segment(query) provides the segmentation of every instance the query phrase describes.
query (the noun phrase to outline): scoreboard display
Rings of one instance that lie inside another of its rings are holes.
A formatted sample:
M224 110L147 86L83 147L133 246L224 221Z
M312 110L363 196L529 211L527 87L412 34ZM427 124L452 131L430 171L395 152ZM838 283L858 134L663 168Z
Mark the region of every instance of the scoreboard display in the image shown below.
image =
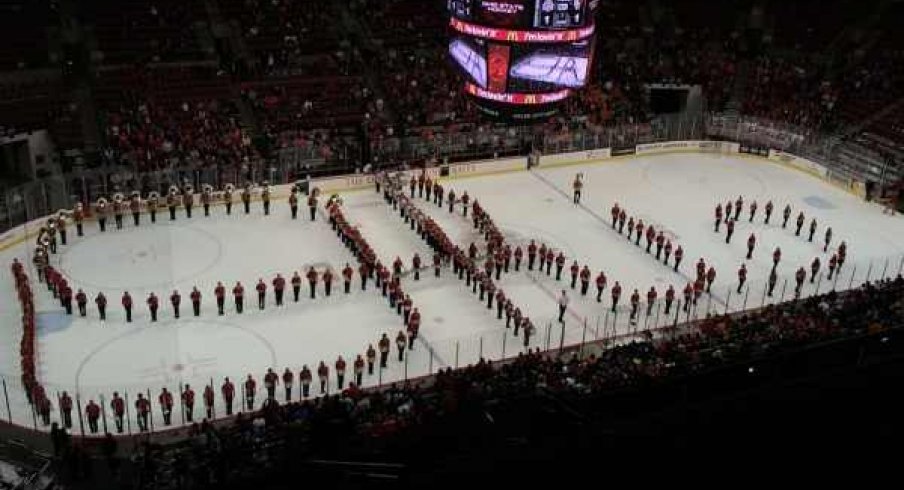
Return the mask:
M449 58L466 79L463 90L475 100L480 108L489 114L524 119L547 116L555 112L555 105L586 84L593 57L595 38L594 14L599 0L446 0L450 16Z

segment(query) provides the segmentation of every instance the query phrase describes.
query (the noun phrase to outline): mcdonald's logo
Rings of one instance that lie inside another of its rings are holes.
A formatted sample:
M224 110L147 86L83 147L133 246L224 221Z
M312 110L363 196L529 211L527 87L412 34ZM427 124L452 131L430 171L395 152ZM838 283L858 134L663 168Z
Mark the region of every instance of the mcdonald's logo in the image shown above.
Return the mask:
M530 94L524 96L524 103L527 104L536 104L537 100L536 95Z
M515 31L508 31L506 37L508 42L509 41L515 42L519 40L518 37L518 33Z

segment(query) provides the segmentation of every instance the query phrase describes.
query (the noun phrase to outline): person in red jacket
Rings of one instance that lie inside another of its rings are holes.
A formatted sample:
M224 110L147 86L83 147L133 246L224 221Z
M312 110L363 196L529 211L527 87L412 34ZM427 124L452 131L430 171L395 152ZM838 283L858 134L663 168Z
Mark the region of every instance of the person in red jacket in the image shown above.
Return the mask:
M522 247L519 245L515 247L513 254L515 263L514 264L514 269L517 273L520 269L520 265L523 258L524 253Z
M233 409L233 405L235 390L234 384L226 377L221 387L221 392L224 402L226 408L226 412L227 416L232 415Z
M354 271L350 264L346 263L342 271L344 290L345 295L350 293L351 283Z
M675 295L675 291L672 285L670 284L665 294L665 308L664 312L667 316L670 312L671 307L674 301Z
M710 266L707 272L706 277L707 286L706 287L706 292L710 294L712 285L716 277L716 271L714 267Z
M344 378L346 370L346 362L340 354L337 359L335 363L335 367L337 376L337 386L339 391L343 390L344 384Z
M720 224L721 224L723 215L723 211L721 203L718 203L715 209L715 221L714 232L718 233Z
M555 257L556 271L556 276L555 278L558 282L561 278L561 274L565 264L565 258L564 253L560 251L557 257ZM547 257L549 263L550 262L549 257Z
M420 275L419 274L419 270L421 266L421 260L420 255L416 253L412 259L412 267L414 275L414 279L415 281L419 280Z
M311 300L315 298L316 287L318 278L318 275L316 271L313 267L310 267L306 275L309 284L310 296Z
M683 249L681 245L678 245L676 249L675 250L675 258L673 271L678 272L678 268L683 258Z
M182 402L185 415L185 420L190 423L193 422L193 411L195 398L195 394L190 385L186 384L183 391L181 395Z
M251 412L254 408L254 403L256 391L256 382L253 378L251 374L248 374L246 379L244 383L244 392L246 405L246 409Z
M538 248L534 240L531 240L528 246L528 270L532 271L534 267L534 263L538 252Z
M619 300L621 295L622 289L618 281L617 280L611 289L610 293L612 301L611 312L615 313L617 306Z
M796 283L795 292L795 299L798 299L800 296L803 284L806 278L806 270L802 266L796 271L795 278Z
M776 270L779 263L781 259L781 249L778 247L774 250L773 255L773 265L772 270Z
M208 384L205 387L203 394L203 398L206 411L206 419L214 419L215 394L212 386Z
M85 317L86 315L87 296L82 289L78 289L78 291L75 297L79 312L81 317Z
M155 294L151 292L146 302L147 302L151 316L151 321L156 323L157 319L157 313L159 306L159 300Z
M433 264L435 273L435 277L440 277L441 266L442 260L442 256L437 251L433 256Z
M291 279L291 283L292 285L294 302L298 302L299 300L301 284L302 280L300 275L298 271L295 271Z
M217 304L218 313L219 317L224 315L225 293L225 288L222 283L218 281L214 291L215 296Z
M733 235L735 228L735 219L726 219L726 235L725 244L729 244Z
M114 415L114 419L116 427L118 433L123 433L123 420L125 409L125 403L123 399L119 396L118 392L114 392L113 397L111 401L111 408Z
M322 360L317 369L317 374L319 379L320 385L320 393L325 395L326 391L329 371L329 369Z
M647 245L645 250L647 254L651 253L651 249L656 237L656 232L652 224L647 226L645 236Z
M64 285L62 289L61 296L62 303L66 311L67 316L72 314L72 302L73 294L72 289L68 285Z
M273 278L272 284L274 292L276 306L283 306L283 299L286 282L284 278L278 273L274 279Z
M266 285L260 277L258 283L254 286L257 293L258 299L259 310L263 310L265 307Z
M816 277L819 272L821 264L819 257L815 257L811 264L811 272L810 283L813 284Z
M630 316L630 320L633 322L637 314L639 305L640 297L639 293L637 289L635 289L632 294L630 298L631 311Z
M673 247L670 239L666 239L665 242L663 264L668 265L669 260L672 253Z
M742 264L738 271L738 279L739 283L738 284L737 293L740 294L744 284L745 284L747 276L747 269L745 264Z
M164 387L158 397L158 402L160 406L165 426L169 426L171 423L171 419L173 404L173 397L171 393Z
M331 285L333 278L333 273L331 269L327 267L322 276L323 281L324 285L324 290L325 296L329 297L331 293Z
M178 319L179 317L179 309L181 301L181 296L176 289L174 290L170 297L170 301L173 308L175 318Z
M267 372L264 377L264 384L267 391L267 395L268 399L275 399L275 391L279 378L277 374L271 369L273 368L268 368Z
M577 284L578 277L580 272L580 267L577 261L575 259L570 267L571 279L571 289L575 289Z
M308 399L310 392L310 387L312 380L312 374L310 370L307 365L303 365L303 366L299 374L299 380L301 387L302 395L303 399Z
M142 433L148 431L148 419L150 411L150 403L148 399L146 399L142 393L138 393L135 403L137 423L139 429Z
M657 299L658 294L655 288L651 286L650 290L647 293L647 305L646 316L651 316L653 306Z
M367 279L373 271L369 265L365 262L361 262L361 265L358 266L358 273L361 277L361 291L367 291Z
M408 346L409 350L413 350L414 342L418 335L421 319L421 315L418 308L414 308L410 316L407 328L408 332Z
M747 243L747 252L746 259L751 261L753 252L755 248L756 242L756 238L754 233L751 233L748 238Z
M297 192L293 189L289 197L288 201L290 206L291 214L291 219L293 220L297 219L298 201Z
M241 314L243 311L243 304L244 288L240 282L237 282L232 291L234 298L235 307L237 313Z
M285 391L285 401L287 402L291 401L292 395L292 390L294 379L294 373L288 368L286 368L282 376L282 379Z
M607 279L603 271L601 271L596 278L595 281L598 293L596 299L599 304L602 301L601 296L606 287L607 283Z
M99 405L94 402L94 400L89 400L85 410L88 421L89 429L92 434L97 434L98 430L98 422L100 415L101 409Z
M683 291L684 303L683 307L683 311L688 312L689 314L691 304L693 300L694 287L692 283L688 282Z
M663 231L660 230L656 236L655 240L656 246L656 261L660 260L663 247L665 243L665 237Z
M193 313L196 318L200 315L200 310L201 294L197 287L193 287L192 291L190 294L190 299L192 303Z
M355 384L357 387L361 387L363 383L363 375L365 363L364 358L359 354L358 354L353 364L353 369L355 377Z
M72 398L68 395L67 391L63 391L60 397L60 409L62 413L63 423L65 428L71 429L72 423L71 413L73 405Z

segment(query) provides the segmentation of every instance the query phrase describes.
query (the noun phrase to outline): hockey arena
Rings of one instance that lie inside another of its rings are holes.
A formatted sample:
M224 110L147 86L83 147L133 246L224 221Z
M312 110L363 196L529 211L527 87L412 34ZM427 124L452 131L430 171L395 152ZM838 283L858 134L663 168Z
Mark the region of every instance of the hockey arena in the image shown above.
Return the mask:
M84 291L88 299L86 315L69 314L38 279L33 262L35 228L23 231L28 239L4 242L3 263L22 262L34 291L38 375L53 400L65 391L82 406L93 400L108 412L114 391L132 401L140 394L156 401L162 387L175 394L212 386L216 395L214 417L225 415L219 391L227 376L238 387L251 375L256 381L255 409L267 398L263 378L269 368L281 377L287 368L296 378L304 365L315 373L311 396L321 393L315 370L322 361L330 368L326 391L338 390L333 365L340 355L349 365L344 384L356 381L352 363L386 334L392 342L386 367L362 372L364 388L420 377L443 369L514 356L525 350L524 334L516 336L493 300L488 303L445 262L435 274L431 246L369 182L363 187L338 193L340 210L388 269L397 257L403 264L400 284L422 316L417 339L399 360L395 337L406 325L370 278L362 291L357 259L342 243L328 221L325 192L311 222L305 196L300 196L298 218L293 220L286 195L274 195L268 216L257 198L246 215L238 199L228 216L222 202L213 203L208 217L197 204L190 219L181 206L172 221L162 205L153 224L143 208L138 227L127 210L121 230L109 219L102 234L96 221L86 220L81 238L69 222L67 243L49 255L49 263L67 280L73 292ZM550 164L487 175L439 178L440 185L459 196L454 208L417 196L410 202L439 226L462 251L474 242L480 251L476 269L483 270L484 236L472 223L473 210L463 216L462 192L484 209L512 248L521 247L525 256L517 272L513 264L494 283L534 326L526 346L547 350L605 339L615 342L638 336L659 335L662 328L716 313L757 308L794 297L799 267L807 272L799 294L804 297L898 274L904 263L904 222L842 189L788 164L737 154L685 152ZM633 220L642 220L685 252L679 267L656 260L656 245L648 253L645 238L637 245L611 224L610 210L615 203ZM12 274L3 274L0 322L7 338L16 338L21 327ZM526 267L530 240L566 257L561 277ZM12 375L7 377L11 417L17 424L41 426ZM712 284L689 309L684 307L683 288L694 280L700 258L717 272ZM741 198L744 202L731 242L726 244L725 225L714 231L714 208ZM288 285L283 306L276 306L272 281L279 275L289 283L296 270L303 278L297 302ZM332 292L327 298L321 279L312 300L306 275L311 268L334 273ZM575 263L591 270L589 292L581 294L581 280L572 288L570 267ZM17 373L17 343L3 343L3 373ZM847 259L829 280L827 267L842 241L847 245ZM237 313L231 292L238 281L245 287L244 312ZM773 294L767 295L775 248L782 249ZM219 281L226 289L224 312L219 315L213 293ZM127 290L134 302L132 322L127 322L120 299ZM158 320L152 323L146 300L152 292L159 298ZM100 320L94 299L102 291L108 302L105 321ZM201 294L199 314L194 316L189 298L193 287ZM169 299L175 290L181 295L181 315L177 320ZM602 270L608 281L598 303L595 279ZM344 292L342 271L348 263L353 270L349 293ZM259 308L256 287L260 279L266 286L264 306ZM747 282L739 288L737 270L743 263L748 271ZM570 298L560 323L558 306L563 291ZM416 253L424 264L417 280L411 268ZM623 291L615 308L610 291L618 281ZM583 182L580 203L573 202L575 178ZM771 200L776 210L765 225L763 207ZM675 302L666 314L665 294L673 286ZM749 235L756 237L752 259L746 260ZM639 294L638 310L632 319L630 296ZM794 234L799 213L806 218L799 237ZM784 207L792 208L786 229L781 225ZM403 176L401 192L409 196L408 176ZM834 230L827 248L824 243L827 226ZM760 206L750 221L749 202ZM235 410L248 409L238 394ZM816 227L812 242L807 239L813 219ZM301 399L297 382L291 399Z

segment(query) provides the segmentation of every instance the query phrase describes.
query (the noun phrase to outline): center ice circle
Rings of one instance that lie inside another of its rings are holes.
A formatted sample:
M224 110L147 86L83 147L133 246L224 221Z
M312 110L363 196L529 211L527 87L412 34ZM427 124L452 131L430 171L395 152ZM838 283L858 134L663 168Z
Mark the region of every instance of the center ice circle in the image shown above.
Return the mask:
M196 276L218 263L222 252L220 240L197 227L169 226L164 232L158 227L134 228L94 235L74 243L60 258L61 270L78 284L97 289L117 290L155 288L179 282Z
M236 380L243 379L247 372L257 373L276 365L275 350L267 340L254 332L227 322L188 321L184 319L176 323L160 323L129 331L99 346L83 359L75 375L76 385L83 394L90 395L96 392L108 395L114 390L132 393L151 391L152 395L165 386L171 391L177 391L180 383L201 386L213 379L217 387L226 376ZM241 356L242 372L236 369L235 356Z

